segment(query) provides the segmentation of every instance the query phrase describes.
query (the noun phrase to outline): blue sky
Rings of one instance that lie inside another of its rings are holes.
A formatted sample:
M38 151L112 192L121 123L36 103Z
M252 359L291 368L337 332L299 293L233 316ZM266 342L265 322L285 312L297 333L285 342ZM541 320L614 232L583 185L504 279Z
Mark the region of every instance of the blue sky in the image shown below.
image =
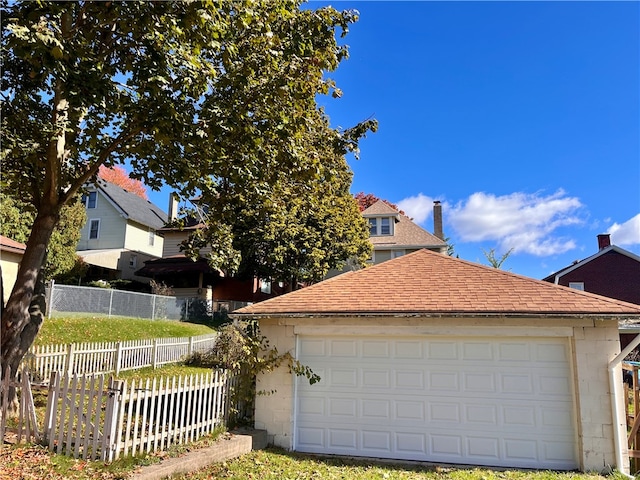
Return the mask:
M348 127L373 116L379 121L379 130L361 142L361 158L348 160L354 173L352 192L365 191L398 204L423 227L433 232L432 200L443 201L444 230L461 259L487 263L482 251L494 248L499 255L514 248L503 268L538 279L597 252L596 234L611 233L612 242L640 256L640 2L411 2L407 1L309 1L308 9L330 4L339 9L358 9L360 18L343 41L349 46L350 56L331 76L344 93L342 99L322 101L335 127ZM151 200L166 210L168 193L149 192Z

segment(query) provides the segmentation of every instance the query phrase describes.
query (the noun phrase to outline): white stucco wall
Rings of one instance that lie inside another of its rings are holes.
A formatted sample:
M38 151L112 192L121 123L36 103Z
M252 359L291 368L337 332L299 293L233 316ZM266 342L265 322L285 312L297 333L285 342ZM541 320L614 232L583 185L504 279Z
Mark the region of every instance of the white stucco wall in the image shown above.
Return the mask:
M295 358L296 334L307 328L325 328L335 334L392 334L394 328L420 335L428 335L430 330L456 335L527 336L554 336L563 335L568 338L572 357L570 361L575 375L576 421L578 433L578 458L582 471L600 471L616 464L610 390L608 372L608 364L620 351L617 320L605 320L553 318L455 318L397 318L299 318L277 319L273 318L260 320L261 331L281 353L290 352ZM280 367L276 372L258 376L257 390L277 392L270 395L258 395L256 401L256 428L268 430L270 443L290 450L293 445L294 380L287 367ZM623 409L622 399L619 399L619 407ZM617 468L628 467L628 463Z

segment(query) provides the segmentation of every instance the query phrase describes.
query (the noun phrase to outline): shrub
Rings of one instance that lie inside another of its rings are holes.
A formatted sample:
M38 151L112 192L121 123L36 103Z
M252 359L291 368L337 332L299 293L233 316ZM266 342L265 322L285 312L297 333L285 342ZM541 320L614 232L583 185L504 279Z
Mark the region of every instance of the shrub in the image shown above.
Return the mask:
M303 365L288 352L281 354L275 347L271 347L267 338L260 333L257 321L236 321L222 326L213 348L209 352L193 354L187 361L187 365L226 369L236 374L236 380L232 382L230 408L230 426L241 424L251 424L253 420L253 407L256 394L272 394L276 391L256 391L255 377L260 373L268 373L282 365L287 365L290 372L307 378L312 385L321 379L307 366Z

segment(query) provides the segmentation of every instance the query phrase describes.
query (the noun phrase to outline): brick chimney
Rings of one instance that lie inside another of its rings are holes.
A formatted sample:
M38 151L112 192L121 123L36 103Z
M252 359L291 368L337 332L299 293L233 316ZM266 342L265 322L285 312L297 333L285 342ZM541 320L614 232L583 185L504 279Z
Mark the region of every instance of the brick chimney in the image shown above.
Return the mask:
M598 235L597 235L599 251L611 245L610 236L610 234L600 234Z
M444 241L443 225L442 216L442 210L441 201L435 200L433 205L434 227L434 235Z

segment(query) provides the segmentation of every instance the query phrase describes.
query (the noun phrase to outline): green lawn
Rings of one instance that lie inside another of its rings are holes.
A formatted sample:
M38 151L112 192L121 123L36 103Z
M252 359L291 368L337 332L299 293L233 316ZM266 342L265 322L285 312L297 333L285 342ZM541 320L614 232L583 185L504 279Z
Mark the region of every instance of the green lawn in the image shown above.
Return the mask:
M175 478L190 479L224 479L243 480L247 479L278 480L329 479L364 480L396 479L401 480L439 480L443 479L466 480L569 480L593 480L606 478L620 480L626 478L619 474L604 477L598 474L564 473L545 471L497 470L482 468L458 468L400 464L388 464L344 458L323 458L288 452L277 449L268 449L264 451L255 451L235 460L213 465L201 471Z
M100 342L173 337L189 337L215 332L212 328L205 325L177 321L151 320L132 318L111 318L95 316L69 317L46 318L41 329L35 341L35 345L63 344L87 342Z

